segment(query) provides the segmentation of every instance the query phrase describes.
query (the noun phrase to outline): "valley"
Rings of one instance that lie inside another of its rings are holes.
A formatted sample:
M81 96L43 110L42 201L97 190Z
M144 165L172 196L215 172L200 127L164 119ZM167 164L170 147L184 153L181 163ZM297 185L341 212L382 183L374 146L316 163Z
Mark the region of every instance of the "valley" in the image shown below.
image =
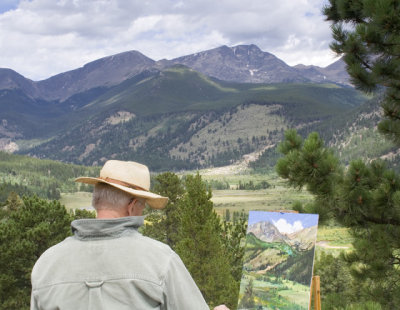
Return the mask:
M181 176L199 171L204 181L212 188L215 211L222 217L245 214L250 210L290 210L296 200L306 205L313 197L305 191L290 190L273 170L279 155L276 149L286 129L296 128L303 137L316 130L328 146L332 147L345 164L354 158L361 157L371 160L381 158L397 169L399 154L394 145L381 138L376 129L376 125L380 118L379 95L367 96L351 87L342 60L324 68L309 66L290 67L273 55L262 51L252 44L247 46L222 47L200 53L157 62L136 51L127 52L100 59L75 70L59 74L39 82L30 81L10 69L0 69L0 149L30 157L2 154L2 181L19 193L37 193L43 197L59 199L70 209L90 205L89 187L73 183L73 179L81 175L96 175L101 165L108 159L134 160L147 164L153 172L173 171ZM343 236L346 232L326 229L320 242L321 248L334 253L352 243L350 239L345 245L338 244L334 236ZM64 169L73 173L67 173L60 179ZM34 173L29 167L40 167Z

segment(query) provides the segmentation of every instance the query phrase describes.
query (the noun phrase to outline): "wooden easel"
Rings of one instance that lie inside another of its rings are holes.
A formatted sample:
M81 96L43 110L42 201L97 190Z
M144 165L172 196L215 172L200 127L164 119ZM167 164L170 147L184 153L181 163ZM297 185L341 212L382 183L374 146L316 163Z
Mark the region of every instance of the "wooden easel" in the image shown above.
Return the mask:
M314 298L314 310L321 310L321 306L320 289L320 276L313 276L312 279L311 286L310 299L309 306L309 310L311 310L312 298L313 296Z

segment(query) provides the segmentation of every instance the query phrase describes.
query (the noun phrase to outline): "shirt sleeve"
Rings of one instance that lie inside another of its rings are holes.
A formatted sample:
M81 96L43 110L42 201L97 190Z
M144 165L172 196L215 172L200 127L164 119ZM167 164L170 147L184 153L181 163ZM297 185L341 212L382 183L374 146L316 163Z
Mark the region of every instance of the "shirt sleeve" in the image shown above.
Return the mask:
M31 294L30 310L40 310L40 309L37 304L36 298L34 297L33 290Z
M192 310L209 310L209 308L196 284L180 258L176 253L173 253L165 278L164 287L164 294L166 309L183 310L191 309Z

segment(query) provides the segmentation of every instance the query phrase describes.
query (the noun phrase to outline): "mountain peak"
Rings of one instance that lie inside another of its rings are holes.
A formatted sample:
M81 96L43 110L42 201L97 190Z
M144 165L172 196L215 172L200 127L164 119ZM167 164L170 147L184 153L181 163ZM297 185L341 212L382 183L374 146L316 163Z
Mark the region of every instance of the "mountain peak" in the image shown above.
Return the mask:
M239 45L231 47L231 49L235 52L233 53L240 52L253 52L264 53L257 45L251 44L249 45Z
M50 99L59 99L64 100L74 94L97 87L107 87L118 84L129 78L134 76L154 66L155 61L137 51L129 51L105 57L86 64L82 67L74 70L59 74L43 81L37 83L45 98Z
M140 53L139 51L131 50L132 51L128 51L109 56L104 57L94 61L88 63L83 66L84 69L96 69L96 67L103 65L118 65L123 64L130 65L139 61L142 62L146 62L152 65L155 61Z
M34 82L26 78L20 74L13 70L8 68L0 68L0 90L11 89L20 89L30 97L34 97L38 96L38 90Z
M268 221L264 221L262 222L258 222L251 225L249 225L248 232L253 234L259 239L266 242L272 242L287 241L288 237L280 232L276 226L272 223Z
M309 81L300 75L297 70L289 66L281 60L269 53L263 51L257 46L252 44L250 45L239 45L232 47L223 46L209 50L181 57L171 60L172 63L178 63L183 64L206 75L222 80L237 82L258 83L302 82Z

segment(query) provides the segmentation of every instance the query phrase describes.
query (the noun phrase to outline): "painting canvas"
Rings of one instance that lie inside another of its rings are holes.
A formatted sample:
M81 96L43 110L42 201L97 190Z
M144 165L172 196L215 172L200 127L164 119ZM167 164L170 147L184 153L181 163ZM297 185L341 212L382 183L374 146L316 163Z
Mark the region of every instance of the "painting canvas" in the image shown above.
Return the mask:
M309 305L312 274L318 222L318 214L305 214L257 211L250 211L249 216L242 276L239 296L238 309L260 310L264 309L297 310L307 310Z

